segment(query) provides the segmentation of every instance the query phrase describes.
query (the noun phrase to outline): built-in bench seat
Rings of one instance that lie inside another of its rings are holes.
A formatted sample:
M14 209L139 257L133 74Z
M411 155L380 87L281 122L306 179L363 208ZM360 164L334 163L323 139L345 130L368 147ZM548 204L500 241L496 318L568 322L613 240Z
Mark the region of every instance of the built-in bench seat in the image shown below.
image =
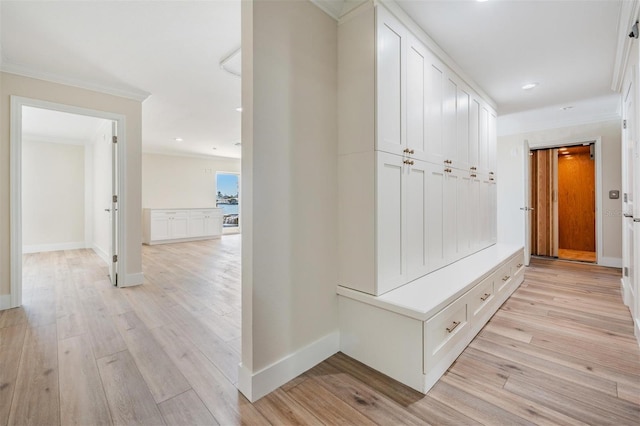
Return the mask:
M375 296L339 286L338 291L341 340L340 345L342 352L387 375L425 394L449 367L504 302L522 282L524 277L524 257L522 247L504 244L496 244L380 296Z

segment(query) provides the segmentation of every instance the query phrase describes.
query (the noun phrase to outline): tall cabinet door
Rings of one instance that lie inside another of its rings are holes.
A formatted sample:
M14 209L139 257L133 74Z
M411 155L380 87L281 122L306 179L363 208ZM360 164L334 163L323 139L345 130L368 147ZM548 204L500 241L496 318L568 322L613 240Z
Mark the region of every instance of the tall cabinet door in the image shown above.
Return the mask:
M468 159L469 167L473 170L479 170L479 154L480 132L480 105L477 99L473 98L470 100L469 111L469 126L468 153L469 157Z
M442 133L444 149L444 156L449 165L457 166L458 161L457 134L457 102L458 84L448 76L444 81L443 91L442 124L443 133Z
M406 182L406 229L407 245L406 252L408 279L410 281L429 273L428 256L428 241L427 204L432 202L428 200L427 183L427 163L422 161L412 160L413 164L407 165Z
M406 134L407 146L412 158L422 160L427 159L426 114L426 106L425 73L429 65L428 61L429 57L426 48L413 36L409 36L407 48L407 84L406 123L407 129Z
M427 248L429 271L432 271L445 265L446 261L444 247L444 223L443 212L445 180L445 175L443 165L428 163L426 165L427 202L426 211L426 224L428 233Z
M426 114L425 127L425 133L427 140L427 161L438 164L442 164L444 160L443 123L444 82L446 78L443 65L436 61L431 61L427 66L425 72L425 110Z
M384 8L378 6L376 15L377 65L377 74L376 106L377 116L376 149L382 151L401 155L406 145L405 126L406 114L404 113L406 76L405 69L407 34L403 25Z
M458 228L457 224L459 208L458 203L458 187L461 183L461 179L460 172L456 169L446 168L445 171L443 196L443 236L444 256L447 263L457 260L458 248Z
M376 259L377 278L376 295L384 293L407 282L405 248L405 211L404 207L405 191L405 179L403 158L400 156L377 151L376 156L377 169L376 184Z
M458 175L457 196L456 226L457 248L457 253L458 257L463 257L471 253L471 234L472 232L471 225L473 210L471 200L471 186L472 178L467 171L457 171Z

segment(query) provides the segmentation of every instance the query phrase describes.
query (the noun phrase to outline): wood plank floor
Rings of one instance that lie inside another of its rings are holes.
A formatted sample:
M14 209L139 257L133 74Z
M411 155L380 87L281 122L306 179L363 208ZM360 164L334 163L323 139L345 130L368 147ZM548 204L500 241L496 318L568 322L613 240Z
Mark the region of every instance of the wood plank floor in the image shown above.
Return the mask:
M578 250L558 248L558 258L565 260L571 260L584 262L595 263L597 259L596 252L590 251L582 251Z
M640 351L627 308L620 302L619 270L537 258L527 270L523 283L426 397L339 353L252 405L235 388L240 351L240 235L227 235L221 240L143 247L145 285L127 289L112 288L106 278L106 266L92 251L80 250L26 255L24 262L24 307L0 312L0 425L195 424L310 424L405 425L444 424L602 424L631 425L640 423Z

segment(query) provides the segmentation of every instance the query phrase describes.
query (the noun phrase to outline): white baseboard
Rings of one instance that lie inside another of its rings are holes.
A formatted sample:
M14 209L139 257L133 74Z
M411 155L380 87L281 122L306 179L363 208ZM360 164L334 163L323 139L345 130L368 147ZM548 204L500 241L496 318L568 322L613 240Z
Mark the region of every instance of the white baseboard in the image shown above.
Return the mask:
M600 257L598 260L598 265L603 266L609 267L622 268L622 258L606 257Z
M3 310L11 308L11 294L8 294L4 295L0 295L0 310Z
M94 244L91 247L95 253L108 264L109 262L109 256L107 252L106 252L101 248Z
M638 319L634 319L634 323L635 327L634 328L634 333L637 341L640 347L640 318L636 318Z
M253 403L262 397L293 379L339 351L339 347L340 335L338 330L289 355L277 362L267 367L256 373L252 373L241 364L239 366L238 390Z
M64 250L68 250L83 249L87 247L84 241L82 242L56 243L52 244L30 245L23 245L23 254L43 252L59 251Z

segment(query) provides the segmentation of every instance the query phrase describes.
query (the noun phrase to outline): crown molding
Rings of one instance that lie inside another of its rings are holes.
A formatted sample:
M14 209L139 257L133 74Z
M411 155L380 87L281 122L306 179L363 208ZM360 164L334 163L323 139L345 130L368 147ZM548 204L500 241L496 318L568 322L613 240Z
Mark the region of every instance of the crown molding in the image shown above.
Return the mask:
M368 1L369 0L311 0L309 1L315 5L335 20L338 21L348 13L360 5Z
M621 5L618 23L617 34L617 41L616 52L611 89L617 92L621 91L622 85L628 62L632 45L635 39L629 37L628 35L633 25L638 19L640 11L640 0L622 0Z
M32 68L27 66L10 62L5 57L0 66L0 71L7 73L66 85L98 92L142 102L152 94L145 91L133 89L123 89L104 85L79 79L69 77Z

